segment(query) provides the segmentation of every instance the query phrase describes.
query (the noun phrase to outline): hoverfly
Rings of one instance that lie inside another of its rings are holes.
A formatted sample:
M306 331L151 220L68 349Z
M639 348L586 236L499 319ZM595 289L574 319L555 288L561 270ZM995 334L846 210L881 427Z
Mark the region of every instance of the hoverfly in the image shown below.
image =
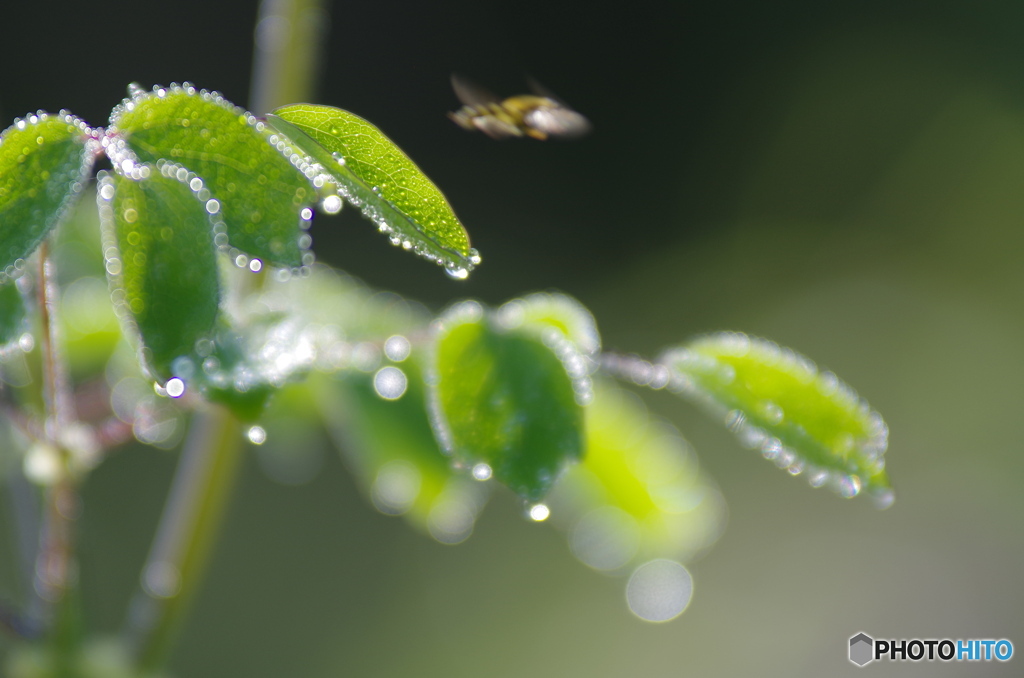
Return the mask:
M451 79L453 88L463 106L457 111L449 113L448 117L460 126L468 130L478 130L495 139L527 136L541 140L553 137L570 139L580 137L588 133L591 126L588 120L552 95L530 78L529 83L533 94L519 95L500 100L494 95L460 76L453 74Z

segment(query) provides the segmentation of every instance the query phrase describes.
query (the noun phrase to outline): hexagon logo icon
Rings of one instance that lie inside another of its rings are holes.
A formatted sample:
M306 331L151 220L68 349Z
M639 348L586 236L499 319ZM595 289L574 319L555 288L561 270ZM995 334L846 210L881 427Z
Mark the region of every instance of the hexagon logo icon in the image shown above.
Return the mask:
M873 639L865 633L861 632L849 639L849 660L856 665L863 667L873 660Z

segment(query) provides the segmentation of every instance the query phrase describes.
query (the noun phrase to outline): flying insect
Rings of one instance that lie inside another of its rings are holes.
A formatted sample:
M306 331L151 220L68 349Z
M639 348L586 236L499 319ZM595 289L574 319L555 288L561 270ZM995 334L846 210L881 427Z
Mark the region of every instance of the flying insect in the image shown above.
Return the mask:
M453 74L451 80L456 95L463 105L459 110L447 114L455 123L468 130L479 130L494 139L528 136L540 140L551 138L573 139L586 135L592 127L587 119L548 92L532 79L528 81L533 94L516 95L502 100L461 76Z

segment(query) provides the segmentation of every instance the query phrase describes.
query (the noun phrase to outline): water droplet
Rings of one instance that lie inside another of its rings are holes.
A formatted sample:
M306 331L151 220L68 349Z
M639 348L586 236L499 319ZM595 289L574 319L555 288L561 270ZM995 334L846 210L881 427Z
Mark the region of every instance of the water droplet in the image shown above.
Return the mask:
M408 339L401 335L393 335L387 339L384 345L384 352L388 359L394 362L401 362L405 360L409 357L411 350L411 345Z
M541 522L546 520L550 515L550 510L548 506L542 503L532 505L528 509L528 515L530 519L536 522Z
M475 520L475 511L473 506L467 502L451 499L443 499L433 505L428 516L427 526L432 537L440 543L454 545L466 540L472 533Z
M171 372L173 375L182 379L189 379L194 375L195 369L195 364L188 356L180 356L171 362Z
M206 203L206 211L212 215L218 213L220 209L220 203L215 199L209 199Z
M855 475L844 475L839 478L837 486L837 490L840 495L845 498L851 498L856 496L860 493L862 485L859 477Z
M255 445L261 445L266 441L267 435L265 429L258 425L253 425L247 431L246 436L251 443Z
M816 488L821 487L827 483L830 477L830 473L826 470L817 468L808 469L807 478L809 485Z
M167 381L165 388L167 395L173 398L179 398L185 393L185 383L181 378L175 377Z
M759 413L770 425L778 425L784 420L784 410L778 405L771 401L765 401L759 405Z
M203 357L208 356L213 352L215 345L213 341L207 338L201 338L195 342L195 350L198 355Z
M734 409L727 412L725 419L725 424L728 430L737 433L745 424L746 416L739 410Z
M882 489L873 491L871 494L871 498L875 506L880 510L886 509L893 505L895 498L894 491L890 488L884 488Z
M250 271L254 272L259 272L262 268L262 264L261 260L257 258L253 258L249 263L249 267Z
M27 353L31 352L35 345L34 336L30 333L26 332L21 335L18 340L18 346L22 352Z
M783 446L780 440L776 438L769 438L762 443L761 448L762 455L765 459L774 460L783 452Z
M341 211L343 204L342 198L337 195L331 195L325 197L321 203L321 207L326 214L336 214Z
M55 448L43 442L37 442L28 449L22 461L23 471L26 478L32 482L41 485L52 485L60 475L61 465L60 456Z
M635 518L618 507L606 506L592 510L582 517L573 529L570 538L570 547L575 556L583 563L595 569L605 571L616 570L626 565L638 551L641 538L640 528Z
M493 474L492 468L487 464L482 462L475 465L472 470L472 475L476 480L483 481L489 480Z
M637 568L631 576L626 588L626 597L630 610L641 619L652 622L663 622L671 620L683 613L691 600L693 586L692 577L686 568L675 561L664 559L657 559L649 562Z
M468 278L469 273L466 268L452 268L446 267L445 271L448 276L454 279L461 280Z
M180 592L181 584L181 576L177 567L168 561L156 561L147 565L142 576L142 586L149 595L156 598L172 598Z
M409 510L419 494L421 485L421 475L418 469L408 461L402 460L393 460L383 465L378 472L371 489L371 498L377 509L383 513L390 515L401 515Z
M378 370L374 376L374 387L379 396L388 400L394 400L400 398L405 392L408 385L408 381L404 372L399 368L392 366L388 366Z

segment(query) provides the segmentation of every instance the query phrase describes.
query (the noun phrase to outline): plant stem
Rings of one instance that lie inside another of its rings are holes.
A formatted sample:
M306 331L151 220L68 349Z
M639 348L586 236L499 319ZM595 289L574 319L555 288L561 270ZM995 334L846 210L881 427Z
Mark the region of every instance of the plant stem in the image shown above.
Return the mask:
M190 603L197 590L221 524L240 459L241 435L239 423L229 411L209 404L196 411L160 524L142 575L142 590L137 594L129 611L127 634L141 676L159 670L166 661ZM256 33L250 110L259 115L285 103L305 100L311 93L321 55L322 36L326 35L327 17L322 0L262 0ZM265 278L262 274L250 283L258 288Z
M241 455L241 433L238 421L228 410L209 404L194 414L190 430L153 545L143 571L142 589L133 601L129 614L127 634L135 657L136 665L142 675L147 675L163 667L190 602L197 590L210 556L212 544L222 522Z
M40 247L37 291L40 319L44 413L43 436L46 444L52 446L57 457L54 478L45 493L45 512L35 570L34 588L44 607L44 615L50 624L50 638L58 664L58 676L67 671L80 639L79 599L76 593L77 575L74 553L74 525L79 513L79 500L76 481L69 467L70 459L62 439L68 424L76 418L66 369L57 346L56 300L57 294L54 269L49 254L49 242L44 240Z
M329 23L329 17L322 0L262 0L255 32L255 39L250 110L257 115L262 115L279 106L304 101L311 96L318 73L322 47Z

